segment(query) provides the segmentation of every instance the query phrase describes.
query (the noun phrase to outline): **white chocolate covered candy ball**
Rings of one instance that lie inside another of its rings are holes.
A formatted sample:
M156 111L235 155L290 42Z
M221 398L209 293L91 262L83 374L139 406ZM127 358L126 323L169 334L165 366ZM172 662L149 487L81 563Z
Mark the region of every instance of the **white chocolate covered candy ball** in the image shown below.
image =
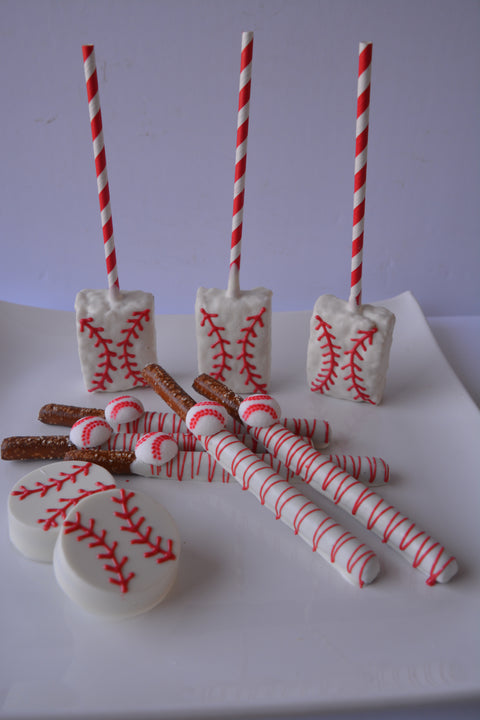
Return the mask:
M227 422L228 416L227 412L221 404L213 401L202 401L195 404L187 413L185 421L188 429L195 435L206 436L211 436L221 431L225 426Z
M133 422L141 417L144 413L144 407L142 402L136 398L130 395L122 395L113 399L106 405L105 412L105 418L110 425L115 429L119 425Z
M180 550L180 538L175 522L165 508L149 496L122 488L118 488L81 501L67 516L57 540L54 552L54 571L57 582L70 599L90 613L117 619L133 616L147 611L163 600L174 584L177 574Z
M96 416L88 416L77 420L71 428L69 436L70 441L79 449L98 447L108 441L113 432L112 428L107 421L100 417Z
M161 432L152 432L144 434L140 437L135 446L135 455L137 459L145 463L158 466L167 463L178 454L178 445L174 439L169 435Z
M115 481L112 475L105 469L89 462L77 461L61 461L38 468L21 478L11 491L8 500L8 520L10 541L19 551L29 559L41 562L52 562L54 547L64 519L70 509L87 497L115 487Z
M277 401L269 395L263 394L255 394L244 399L241 403L238 410L239 416L243 423L252 427L267 427L279 421L281 416L281 410Z

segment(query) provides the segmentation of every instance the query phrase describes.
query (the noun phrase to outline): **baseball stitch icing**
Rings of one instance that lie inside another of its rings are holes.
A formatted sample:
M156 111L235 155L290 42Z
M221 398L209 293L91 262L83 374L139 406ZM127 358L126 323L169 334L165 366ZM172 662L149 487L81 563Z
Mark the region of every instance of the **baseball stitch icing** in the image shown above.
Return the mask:
M427 585L433 585L437 582L446 582L454 576L457 570L456 560L435 540L415 525L409 518L402 514L375 492L314 450L311 446L279 424L266 428L252 429L252 433L271 453L305 481L355 518L411 563L413 567L427 575Z
M69 510L87 497L116 487L114 479L108 471L89 462L77 461L65 461L44 466L33 471L22 478L14 487L9 496L8 505L8 515L10 540L19 551L30 559L42 562L52 562L54 545L62 524Z
M146 495L121 488L104 492L95 498L86 498L68 513L55 546L54 557L54 571L58 583L70 598L89 612L119 618L129 617L147 611L163 599L172 587L177 574L180 545L178 531L172 518L161 505Z

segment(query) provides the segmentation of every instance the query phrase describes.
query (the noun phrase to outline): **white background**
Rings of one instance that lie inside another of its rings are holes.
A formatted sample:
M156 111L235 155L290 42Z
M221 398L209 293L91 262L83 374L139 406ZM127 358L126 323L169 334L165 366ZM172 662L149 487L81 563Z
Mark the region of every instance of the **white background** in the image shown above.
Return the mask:
M480 313L479 272L480 116L480 6L476 0L244 0L238 3L227 0L76 0L0 0L0 86L2 97L0 239L1 244L0 299L42 307L71 310L78 289L107 285L81 49L83 43L95 43L121 288L153 291L158 313L192 313L197 286L226 287L229 256L241 31L255 31L241 281L243 289L264 285L274 291L273 311L309 310L320 293L349 297L357 59L359 40L374 42L364 261L364 302L375 301L411 289L427 315L472 315Z

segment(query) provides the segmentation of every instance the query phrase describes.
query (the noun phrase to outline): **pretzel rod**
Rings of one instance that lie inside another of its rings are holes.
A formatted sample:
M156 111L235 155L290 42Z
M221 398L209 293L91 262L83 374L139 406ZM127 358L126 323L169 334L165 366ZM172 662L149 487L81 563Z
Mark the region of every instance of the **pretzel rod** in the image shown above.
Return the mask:
M390 478L390 470L388 464L381 458L365 456L339 455L325 455L324 458L334 463L357 479L372 485L379 485L387 483ZM115 433L101 448L113 451L134 450L136 442L141 438L141 433ZM180 451L200 452L204 450L202 443L190 433L179 434L176 439ZM264 451L264 445L247 433L236 435L248 448L265 459L272 456ZM296 478L295 474L280 463L278 472L289 479Z
M267 428L248 428L254 437L259 440L273 456L281 460L287 467L330 500L357 519L366 528L373 531L384 542L410 562L412 566L427 575L427 585L433 585L437 582L448 582L458 570L456 560L440 544L375 492L324 457L300 438L277 422ZM220 382L203 374L194 381L193 387L208 398L222 403L225 397L231 406L235 401L234 394Z
M75 447L70 441L68 436L61 436L53 435L51 436L14 436L5 438L2 442L1 449L1 459L5 460L56 459L63 458L67 451Z
M378 559L372 551L305 497L298 489L272 470L271 466L262 461L229 431L223 430L214 435L199 437L207 452L225 468L245 490L249 490L261 503L295 532L348 581L360 587L374 579L379 571ZM185 419L187 411L197 403L158 365L149 365L143 371L143 376L164 401Z
M116 426L115 430L120 433L144 433L156 431L168 433L177 439L180 435L189 433L183 421L176 414L169 412L164 413L147 411L137 420ZM40 410L38 419L46 424L70 427L78 420L86 416L95 416L104 417L104 411L97 408L85 408L67 405L53 404L46 404ZM327 447L331 439L331 429L329 424L326 420L318 419L294 418L283 418L279 421L293 432L306 438L319 450ZM227 427L235 434L244 433L244 427L237 415L237 420L232 420Z

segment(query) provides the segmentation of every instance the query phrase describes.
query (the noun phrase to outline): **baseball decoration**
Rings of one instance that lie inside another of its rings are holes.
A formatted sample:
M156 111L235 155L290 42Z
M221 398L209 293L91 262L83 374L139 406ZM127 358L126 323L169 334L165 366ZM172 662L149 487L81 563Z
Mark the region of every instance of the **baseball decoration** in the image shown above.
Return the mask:
M159 432L152 432L140 436L135 445L135 455L137 459L145 463L156 466L165 464L171 460L177 455L179 450L178 445L172 437L167 434Z
M372 56L372 43L360 43L357 96L353 224L350 293L348 302L328 294L320 296L316 301L311 318L307 357L307 382L312 391L331 396L375 405L381 402L385 388L395 317L387 308L362 303L362 280L365 204L370 101L370 87Z
M144 415L144 407L141 401L130 395L122 395L111 400L105 407L105 418L110 425L115 429L120 425L127 423L134 422Z
M256 394L248 397L243 400L239 406L238 413L241 421L246 425L253 427L267 427L276 422L279 422L281 414L280 405L274 398L269 395Z
M239 280L243 226L247 148L249 125L253 40L253 32L243 32L242 37L235 165L234 195L229 269L227 290L200 287L197 292L195 308L198 368L200 372L205 372L227 383L235 390L243 393L266 392L270 377L271 353L271 291L262 287L251 290L241 290Z
M152 294L141 291L120 291L114 238L102 119L94 45L84 45L82 49L98 191L107 274L108 289L84 289L77 294L75 302L78 349L84 383L88 391L116 391L144 385L141 375L142 367L156 357L156 338L154 320L154 299Z
M228 415L224 407L217 402L207 401L201 401L194 406L187 412L185 420L188 430L195 436L213 435L223 429L227 423Z
M67 513L83 499L117 487L114 478L106 469L88 462L78 460L57 462L37 468L20 479L13 488L8 499L8 523L10 540L20 553L32 560L42 562L52 562L55 543Z
M96 447L102 445L107 442L114 430L105 419L94 416L88 416L75 422L70 431L69 438L71 443L80 449Z
M146 612L163 600L174 584L178 569L180 546L179 534L175 522L166 509L149 496L122 488L107 491L94 498L86 498L68 513L56 543L53 558L55 576L59 585L72 600L88 612L113 618L125 618Z

